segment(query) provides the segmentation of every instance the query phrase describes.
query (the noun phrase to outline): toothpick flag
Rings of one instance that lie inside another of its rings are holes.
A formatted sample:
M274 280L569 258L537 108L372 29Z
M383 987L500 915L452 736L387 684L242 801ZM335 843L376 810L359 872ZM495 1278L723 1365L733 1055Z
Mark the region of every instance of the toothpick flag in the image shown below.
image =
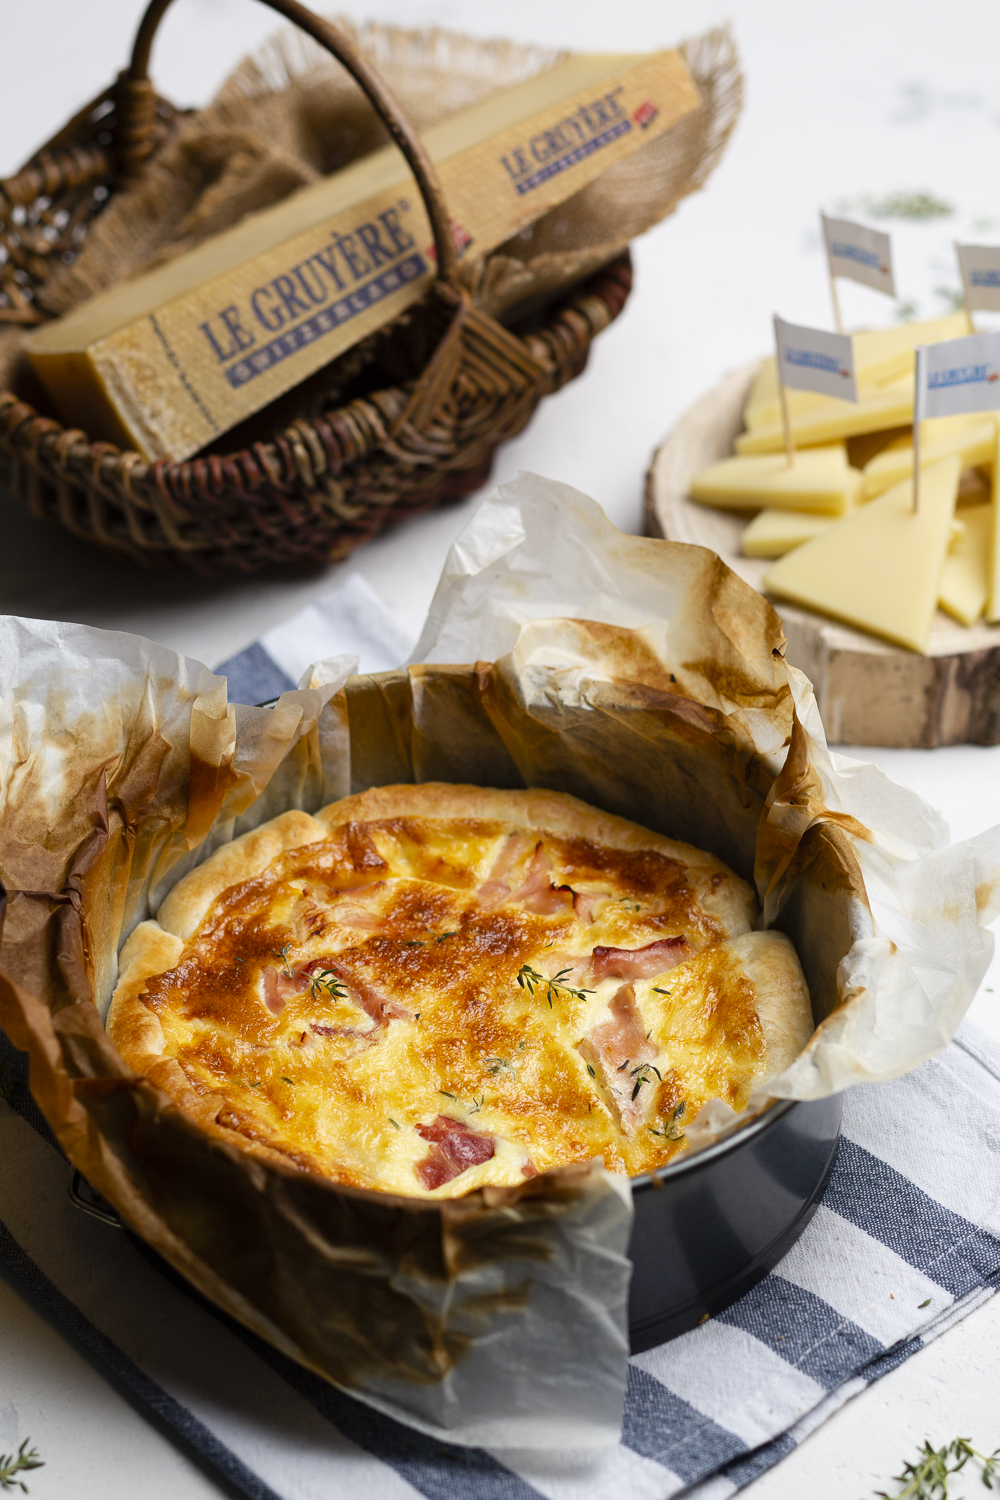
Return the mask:
M913 420L918 423L923 419L979 411L1000 409L1000 332L971 335L926 346L924 357L918 361Z
M888 234L842 219L835 219L822 215L822 219L831 276L842 276L862 283L890 296L896 296L893 275L890 238Z
M780 383L788 387L809 391L849 401L858 400L851 336L789 324L776 315L774 321Z
M836 279L841 276L863 283L890 296L895 296L895 291L889 235L843 219L834 219L821 214L827 252L830 289L837 332L843 331Z
M786 391L790 387L853 401L858 399L854 367L852 339L848 336L790 324L774 314L774 325L781 410L785 444L789 465L794 461L794 447Z
M966 308L970 312L977 310L1000 311L1000 247L955 244L963 282Z

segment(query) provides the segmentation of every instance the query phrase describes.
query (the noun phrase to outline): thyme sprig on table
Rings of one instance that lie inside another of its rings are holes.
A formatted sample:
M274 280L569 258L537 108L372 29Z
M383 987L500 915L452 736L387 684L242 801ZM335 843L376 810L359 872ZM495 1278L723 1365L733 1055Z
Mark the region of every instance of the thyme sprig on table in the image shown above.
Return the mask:
M518 986L533 997L540 991L546 994L549 1008L553 1008L553 1000L558 998L561 993L573 999L582 1000L594 992L588 989L576 988L565 983L566 976L572 973L572 967L566 967L550 978L546 978L529 964L524 964L516 976Z
M988 1455L981 1454L972 1447L969 1439L958 1437L937 1450L925 1439L915 1462L905 1462L901 1474L892 1477L904 1487L891 1497L883 1489L875 1492L879 1500L948 1500L950 1477L963 1469L971 1459L981 1467L980 1480L987 1490L1000 1489L1000 1448Z
M28 1448L29 1439L25 1439L21 1444L16 1454L0 1454L0 1489L11 1490L19 1488L23 1493L28 1493L28 1487L17 1475L43 1467L44 1463L35 1448Z

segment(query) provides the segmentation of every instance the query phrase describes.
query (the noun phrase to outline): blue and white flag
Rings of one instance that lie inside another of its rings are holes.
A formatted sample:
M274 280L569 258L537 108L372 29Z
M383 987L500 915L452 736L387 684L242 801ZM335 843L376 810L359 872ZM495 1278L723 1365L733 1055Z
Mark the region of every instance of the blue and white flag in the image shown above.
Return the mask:
M831 277L845 277L869 286L890 296L896 296L892 264L890 238L888 234L842 219L835 219L821 214Z
M775 314L774 320L775 336L780 383L787 387L810 391L848 401L856 402L858 398L851 336L789 324Z
M983 310L1000 311L1000 246L955 245L963 282L965 302L968 311Z
M1000 409L1000 331L967 336L921 347L918 351L914 417L916 423L931 418L971 412Z

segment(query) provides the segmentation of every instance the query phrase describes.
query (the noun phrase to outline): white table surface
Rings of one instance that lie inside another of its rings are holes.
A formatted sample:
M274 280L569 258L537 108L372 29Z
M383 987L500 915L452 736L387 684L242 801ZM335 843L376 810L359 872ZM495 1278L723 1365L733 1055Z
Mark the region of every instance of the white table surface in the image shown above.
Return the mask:
M1000 241L1000 7L992 0L839 0L673 0L634 0L614 6L585 0L343 0L342 11L408 25L429 24L598 51L661 47L732 17L747 77L744 117L708 188L635 246L636 290L624 314L596 343L587 376L544 404L526 432L498 454L496 480L524 467L571 483L595 497L623 531L640 530L643 476L650 453L682 411L725 372L766 350L773 310L797 322L831 326L816 210L862 212L865 197L922 188L954 205L953 217L918 226L892 223L900 295L929 317L945 311L945 291L958 287L951 240ZM448 547L480 496L377 539L340 568L211 581L179 576L142 575L13 509L5 509L0 565L0 606L5 612L64 619L138 632L215 665L323 591L346 569L359 571L416 635ZM0 1452L30 1434L48 1463L29 1479L33 1496L117 1500L142 1492L144 1500L218 1496L222 1492L0 1282ZM884 1484L926 1436L940 1444L961 1433L985 1450L1000 1444L1000 1297L857 1398L747 1492L756 1500L861 1496ZM109 82L124 61L142 0L35 0L4 4L0 81L0 176L13 172L42 140ZM274 29L269 11L241 0L178 0L154 52L154 75L162 91L179 103L202 102L240 53ZM1000 748L963 747L936 751L871 751L870 758L927 797L963 838L1000 819ZM842 299L848 323L892 322L896 309L866 289L846 287ZM993 966L971 1014L1000 1041L1000 965Z

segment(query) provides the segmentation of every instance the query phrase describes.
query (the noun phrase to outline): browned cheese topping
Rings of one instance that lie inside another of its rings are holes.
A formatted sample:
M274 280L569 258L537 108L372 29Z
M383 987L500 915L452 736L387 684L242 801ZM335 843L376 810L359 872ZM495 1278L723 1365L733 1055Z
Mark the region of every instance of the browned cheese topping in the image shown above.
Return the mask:
M488 1183L512 1184L557 1165L601 1158L611 1171L640 1175L686 1149L685 1129L705 1101L718 1097L739 1110L768 1065L755 984L733 941L749 930L747 919L725 923L694 896L685 864L655 849L627 850L481 819L407 816L341 824L320 840L284 850L253 877L231 885L215 898L171 968L146 979L137 999L160 1021L164 1042L158 1081L223 1136L344 1183L405 1194L451 1196ZM702 893L744 884L715 861Z

